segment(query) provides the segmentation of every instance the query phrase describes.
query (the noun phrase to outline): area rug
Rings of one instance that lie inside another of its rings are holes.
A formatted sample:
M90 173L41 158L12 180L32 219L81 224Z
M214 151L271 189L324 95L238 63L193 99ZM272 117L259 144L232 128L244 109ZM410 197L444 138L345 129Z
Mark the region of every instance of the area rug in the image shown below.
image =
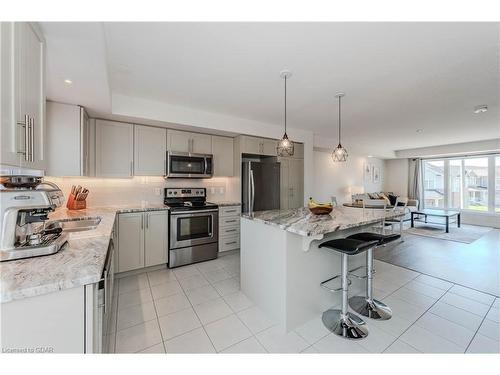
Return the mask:
M404 230L405 234L410 234L441 239L469 244L477 240L490 231L493 228L471 225L463 225L458 229L455 224L450 224L449 233L445 233L445 226L419 222L415 222L415 228L410 227Z

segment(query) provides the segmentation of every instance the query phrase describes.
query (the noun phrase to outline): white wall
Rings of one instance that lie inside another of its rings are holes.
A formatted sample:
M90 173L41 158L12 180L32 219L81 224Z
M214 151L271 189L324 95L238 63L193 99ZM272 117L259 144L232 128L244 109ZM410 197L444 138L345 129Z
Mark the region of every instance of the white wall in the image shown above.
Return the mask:
M125 179L64 177L54 177L48 176L44 179L56 183L63 191L67 201L72 185L80 185L89 189L90 191L87 201L87 207L110 205L141 205L144 200L144 204L159 204L163 203L163 188L168 187L206 187L209 201L217 202L222 201L231 201L240 202L240 194L236 178L220 177L209 179L196 179L190 180L186 179L166 180L162 177L144 176ZM156 195L155 191L160 188L160 195Z
M351 194L366 192L377 192L383 190L385 173L384 168L384 162L376 158L369 158L350 154L346 163L333 163L330 152L318 151L315 150L313 156L314 164L313 193L312 195L315 200L323 202L329 202L331 196L336 196L339 204L346 203L351 201ZM370 163L380 168L381 174L381 179L379 183L375 184L370 181L364 181L363 172L365 163Z
M398 196L406 197L408 194L408 180L409 166L408 159L389 159L384 161L385 176L384 181L384 191L390 191L394 192Z

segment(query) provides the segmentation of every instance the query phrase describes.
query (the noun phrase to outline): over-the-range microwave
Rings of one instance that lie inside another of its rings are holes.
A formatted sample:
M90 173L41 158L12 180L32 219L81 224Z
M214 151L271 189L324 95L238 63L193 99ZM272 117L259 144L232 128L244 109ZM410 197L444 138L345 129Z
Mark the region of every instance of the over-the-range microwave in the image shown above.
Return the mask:
M213 155L209 154L199 154L180 152L175 152L167 151L166 166L166 178L211 178L213 175Z

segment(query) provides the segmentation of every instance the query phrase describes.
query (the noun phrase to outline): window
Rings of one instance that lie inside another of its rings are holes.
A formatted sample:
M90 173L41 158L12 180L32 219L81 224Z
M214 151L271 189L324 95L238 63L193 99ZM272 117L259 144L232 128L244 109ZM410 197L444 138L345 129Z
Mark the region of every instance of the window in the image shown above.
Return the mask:
M500 212L500 156L496 156L495 161L495 185L494 183L495 195L494 202L495 208L494 212Z
M432 207L437 208L444 208L444 161L440 160L438 161L424 161L424 201L425 207L430 208Z
M463 208L481 211L488 211L488 158L470 158L464 160L465 184L465 195Z
M462 209L480 212L500 213L500 155L489 155L485 156L475 156L459 158L434 159L422 161L423 181L423 203L425 208Z

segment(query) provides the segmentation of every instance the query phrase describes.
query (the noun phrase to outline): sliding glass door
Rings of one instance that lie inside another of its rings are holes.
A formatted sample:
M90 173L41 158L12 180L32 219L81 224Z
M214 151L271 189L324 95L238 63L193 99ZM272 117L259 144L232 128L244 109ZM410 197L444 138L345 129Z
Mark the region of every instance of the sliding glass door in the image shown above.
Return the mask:
M428 208L457 209L481 212L500 213L500 155L488 155L471 157L431 159L422 161L423 181L423 195L424 207Z

